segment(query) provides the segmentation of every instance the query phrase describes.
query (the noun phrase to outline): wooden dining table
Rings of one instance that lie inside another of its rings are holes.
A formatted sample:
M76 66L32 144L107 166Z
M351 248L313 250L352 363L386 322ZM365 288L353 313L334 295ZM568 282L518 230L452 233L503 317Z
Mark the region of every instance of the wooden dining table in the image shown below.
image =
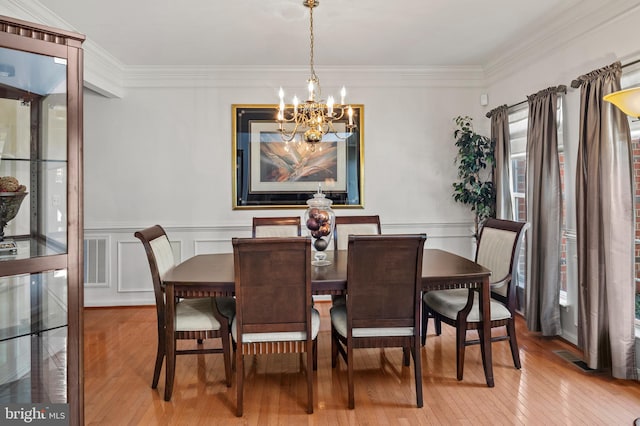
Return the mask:
M233 296L235 287L234 274L234 260L232 252L221 254L203 254L192 257L169 270L163 278L166 296L166 350L166 375L165 400L169 400L172 392L175 370L175 358L176 342L173 337L175 329L175 301L179 298L219 296ZM490 270L464 257L439 249L424 249L422 272L422 291L458 288L469 288L478 289L481 297L479 306L480 318L490 317ZM312 291L314 295L336 295L348 293L347 272L347 250L332 251L328 249L326 258L332 262L327 266L314 266L312 273ZM483 360L486 382L489 387L494 387L492 362L490 321L483 321L482 346L484 353Z

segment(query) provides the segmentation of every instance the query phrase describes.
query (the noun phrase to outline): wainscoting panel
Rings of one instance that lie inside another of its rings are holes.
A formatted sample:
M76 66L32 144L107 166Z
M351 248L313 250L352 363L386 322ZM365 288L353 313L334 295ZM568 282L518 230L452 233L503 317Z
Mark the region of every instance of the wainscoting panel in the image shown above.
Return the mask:
M233 251L231 240L229 239L205 239L201 240L194 240L194 255L203 254L228 253Z
M117 293L136 292L153 292L153 288L146 254L142 245L139 241L135 240L129 241L119 241L117 244L117 266ZM141 265L147 267L140 267Z

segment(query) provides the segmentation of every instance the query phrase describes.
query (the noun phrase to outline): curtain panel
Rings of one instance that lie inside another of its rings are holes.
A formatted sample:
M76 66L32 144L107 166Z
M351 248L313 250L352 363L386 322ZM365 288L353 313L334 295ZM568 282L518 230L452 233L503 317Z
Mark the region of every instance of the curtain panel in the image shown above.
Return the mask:
M526 288L526 318L529 331L541 331L544 336L552 336L560 334L561 330L559 301L562 222L561 183L558 150L557 104L558 92L563 87L551 87L528 97L529 111L527 137L527 171L526 176L527 198L527 217L531 226L528 237L529 245L529 265L528 282Z
M511 167L510 162L511 155L509 126L508 109L506 104L496 108L490 112L491 124L491 137L495 143L495 169L494 178L496 190L496 218L502 219L513 220L512 200L510 176Z
M575 87L580 87L580 122L576 186L579 300L579 345L583 349L586 363L592 369L610 369L613 377L631 379L636 377L634 349L635 345L634 326L635 313L634 252L634 224L631 143L628 120L622 111L603 100L603 96L620 89L621 64L617 62L611 65L582 76L571 84Z

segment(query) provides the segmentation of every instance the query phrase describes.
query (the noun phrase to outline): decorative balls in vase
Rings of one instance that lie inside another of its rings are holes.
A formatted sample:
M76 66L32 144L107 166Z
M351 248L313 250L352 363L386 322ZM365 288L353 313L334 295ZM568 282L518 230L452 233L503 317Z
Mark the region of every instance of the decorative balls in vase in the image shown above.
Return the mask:
M21 185L15 177L9 176L0 177L0 241L4 241L4 229L8 222L16 216L23 200L28 193L25 185Z
M328 248L333 233L335 214L331 208L332 200L326 198L320 188L312 199L307 200L308 207L305 213L305 221L307 229L309 229L313 242L313 246L316 251L312 264L315 266L325 266L332 263L326 259L327 255L323 252Z

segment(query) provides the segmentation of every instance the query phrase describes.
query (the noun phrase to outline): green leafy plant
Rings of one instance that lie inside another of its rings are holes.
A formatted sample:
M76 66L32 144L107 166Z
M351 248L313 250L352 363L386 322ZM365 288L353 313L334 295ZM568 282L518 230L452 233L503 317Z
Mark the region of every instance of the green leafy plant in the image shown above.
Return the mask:
M494 215L495 209L495 188L493 183L494 143L490 138L478 134L473 130L472 119L467 116L459 116L454 119L457 127L454 133L455 144L458 148L458 153L454 162L458 165L458 173L459 181L453 183L454 192L453 197L455 201L468 205L474 213L475 237L478 237L479 226L485 219Z

